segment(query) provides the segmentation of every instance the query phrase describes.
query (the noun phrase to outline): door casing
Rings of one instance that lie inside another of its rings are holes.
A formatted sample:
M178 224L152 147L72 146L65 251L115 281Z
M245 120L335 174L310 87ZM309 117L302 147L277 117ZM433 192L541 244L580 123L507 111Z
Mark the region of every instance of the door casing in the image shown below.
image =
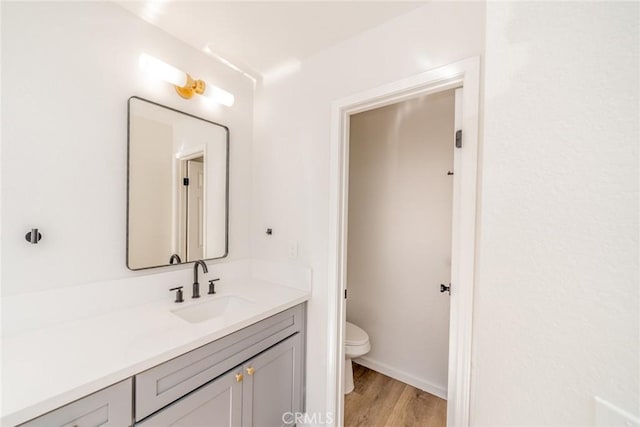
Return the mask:
M189 260L187 253L187 211L186 207L187 199L187 189L182 183L183 178L188 177L187 166L188 161L202 157L204 161L203 179L205 183L207 179L207 168L206 168L208 156L206 145L198 145L181 151L176 154L176 159L174 165L174 178L177 184L174 196L174 223L172 232L174 237L173 241L173 245L177 253L184 254L183 262L191 262L195 260ZM207 203L206 187L203 197L203 210L202 215L206 219ZM203 258L206 258L206 238L203 250ZM206 220L203 225L203 236L206 236Z
M420 96L460 87L464 89L459 97L462 107L456 126L461 122L463 134L462 146L454 152L454 197L452 229L452 276L449 345L447 424L453 426L469 426L472 329L473 291L475 278L477 185L479 131L480 57L472 57L337 100L332 105L330 167L329 255L328 266L327 411L334 414L335 425L342 425L344 417L344 396L343 391L345 310L346 268L349 144L349 119L350 115L396 103Z

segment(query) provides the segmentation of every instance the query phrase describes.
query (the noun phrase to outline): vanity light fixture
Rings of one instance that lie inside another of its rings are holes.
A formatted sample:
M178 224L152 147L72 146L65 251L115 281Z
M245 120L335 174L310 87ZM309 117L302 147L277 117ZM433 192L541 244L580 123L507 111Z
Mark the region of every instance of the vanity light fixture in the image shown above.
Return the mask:
M235 100L234 95L218 87L212 85L208 85L204 80L195 80L189 74L143 52L139 59L139 66L141 70L153 77L159 79L166 81L174 85L177 93L182 97L186 99L192 98L194 94L202 95L218 103L229 107L233 105Z

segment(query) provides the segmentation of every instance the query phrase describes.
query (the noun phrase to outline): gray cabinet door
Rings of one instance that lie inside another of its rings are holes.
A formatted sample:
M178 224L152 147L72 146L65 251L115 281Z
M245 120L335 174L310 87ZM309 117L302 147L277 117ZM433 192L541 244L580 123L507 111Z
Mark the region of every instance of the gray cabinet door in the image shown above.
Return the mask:
M240 427L242 412L242 377L241 370L237 369L228 373L191 393L135 425L142 427L166 427L170 426L197 427Z
M132 380L128 379L92 394L20 425L22 427L87 427L110 426L119 427L130 426L132 422Z
M279 427L291 422L293 415L284 415L301 411L302 383L302 351L301 334L297 333L254 358L244 364L244 370L242 416L242 427Z
M270 317L155 367L136 375L135 399L136 403L136 422L141 420L237 366L304 328L304 305L298 305Z

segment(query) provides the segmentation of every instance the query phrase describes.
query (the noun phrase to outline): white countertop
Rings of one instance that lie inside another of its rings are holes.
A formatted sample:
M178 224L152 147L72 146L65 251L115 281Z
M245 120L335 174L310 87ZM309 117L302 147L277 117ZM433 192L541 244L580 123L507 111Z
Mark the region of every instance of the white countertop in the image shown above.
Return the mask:
M21 423L122 380L305 301L309 299L309 290L277 285L270 282L253 279L226 280L216 287L217 295L206 295L206 286L201 285L201 298L192 301L190 285L184 288L184 304L175 304L171 295L134 307L130 307L91 317L25 331L3 338L3 376L2 425L13 425ZM227 295L235 295L251 301L245 308L199 323L190 323L174 315L170 310L204 302Z

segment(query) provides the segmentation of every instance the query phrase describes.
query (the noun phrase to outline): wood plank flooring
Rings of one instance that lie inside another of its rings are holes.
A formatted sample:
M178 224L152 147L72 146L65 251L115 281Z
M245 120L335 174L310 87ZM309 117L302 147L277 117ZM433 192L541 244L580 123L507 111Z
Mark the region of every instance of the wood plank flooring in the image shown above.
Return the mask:
M440 398L362 366L354 363L354 391L345 396L345 414L344 427L446 427L446 401Z

